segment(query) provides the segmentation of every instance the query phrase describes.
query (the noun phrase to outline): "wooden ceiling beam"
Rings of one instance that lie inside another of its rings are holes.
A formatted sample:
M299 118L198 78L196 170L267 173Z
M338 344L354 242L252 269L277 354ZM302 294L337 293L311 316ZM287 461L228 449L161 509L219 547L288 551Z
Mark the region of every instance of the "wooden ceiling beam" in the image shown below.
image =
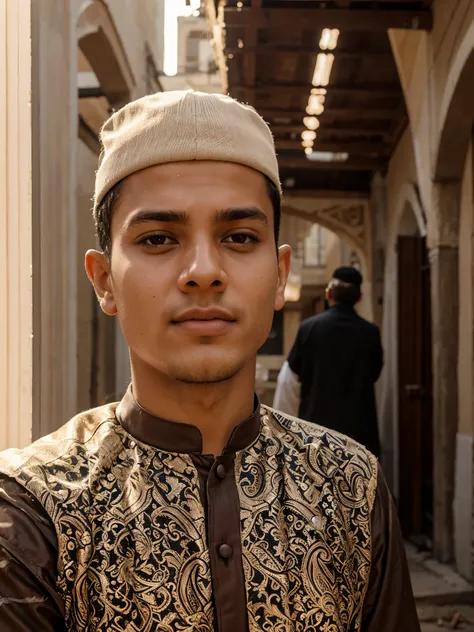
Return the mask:
M317 140L312 148L316 151L329 152L346 152L358 156L376 156L387 157L390 153L390 146L383 143L348 143L343 140L339 142L326 142ZM289 139L275 139L275 144L277 151L284 150L303 150L300 139L293 140Z
M383 169L386 165L386 160L382 159L358 158L349 159L343 162L326 162L310 161L302 152L302 156L296 156L278 155L278 163L280 168L319 170L330 170L359 171L374 171L379 169Z
M245 28L244 36L249 45L249 47L256 52L249 52L243 59L243 75L245 82L248 87L246 91L246 101L251 103L255 102L255 86L257 71L257 58L256 47L258 40L258 29L252 24ZM251 9L258 10L262 8L262 0L251 0Z
M293 189L284 187L284 196L283 205L285 205L285 198L290 204L292 198L299 198L304 197L318 199L350 199L354 198L362 200L368 200L369 196L366 192L362 191L333 190L311 189Z
M382 137L387 141L392 137L389 131L369 129L365 128L341 127L322 125L317 131L318 136L331 134L351 136ZM270 125L271 129L274 135L281 134L289 134L294 133L299 134L308 128L302 123L299 125Z
M326 108L322 116L325 121L334 119L347 120L383 120L390 121L399 116L399 110L389 109L355 108ZM303 110L289 110L265 108L258 108L259 114L266 120L273 120L278 118L300 121L308 114Z
M376 83L372 84L329 84L327 88L328 97L332 95L372 97L376 98L381 97L393 98L394 97L403 97L402 89L399 84L395 83L383 84L385 83ZM305 94L309 95L312 87L310 83L279 83L259 84L255 87L256 93L268 92L270 93ZM245 85L237 84L230 87L232 94L241 91L245 92L249 87Z
M355 31L384 31L391 28L400 29L431 30L433 23L432 13L430 9L411 10L407 9L363 9L319 8L310 9L276 8L263 9L226 7L224 13L225 29L250 27L265 29L289 28L298 30L312 28L337 28Z
M282 54L286 55L290 54L315 55L322 51L316 46L294 46L278 44L277 42L272 42L250 46L243 37L242 40L244 45L243 48L230 46L225 48L226 54L241 55L245 54L272 55ZM353 49L342 49L338 48L335 52L338 59L357 58L369 58L375 61L381 61L393 59L393 53L390 51L368 51Z

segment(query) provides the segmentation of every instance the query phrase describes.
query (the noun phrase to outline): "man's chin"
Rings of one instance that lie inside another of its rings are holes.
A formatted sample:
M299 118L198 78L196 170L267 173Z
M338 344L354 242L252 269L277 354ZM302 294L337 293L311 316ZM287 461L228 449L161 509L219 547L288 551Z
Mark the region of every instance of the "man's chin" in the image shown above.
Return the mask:
M227 357L221 361L216 358L209 358L208 362L201 360L194 363L190 357L187 362L182 364L178 363L168 367L168 374L173 378L180 382L191 385L211 385L229 381L236 377L243 368L245 363L241 361L232 361Z
M188 375L178 376L175 378L177 381L187 385L202 386L218 385L218 384L230 381L234 378L236 374L232 374L230 375L224 375L220 376L212 375L206 378L207 377Z

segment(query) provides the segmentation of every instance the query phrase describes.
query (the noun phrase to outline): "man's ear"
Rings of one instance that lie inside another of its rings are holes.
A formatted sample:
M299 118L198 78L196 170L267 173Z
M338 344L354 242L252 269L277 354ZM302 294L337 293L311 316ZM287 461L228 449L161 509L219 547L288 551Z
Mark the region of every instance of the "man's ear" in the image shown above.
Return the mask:
M88 250L85 257L85 268L88 276L93 286L101 307L104 313L111 316L115 315L117 312L110 269L110 263L109 259L104 253L94 250Z
M281 245L278 250L278 282L275 303L275 310L277 311L283 309L285 302L285 288L290 270L291 258L291 247L287 245Z

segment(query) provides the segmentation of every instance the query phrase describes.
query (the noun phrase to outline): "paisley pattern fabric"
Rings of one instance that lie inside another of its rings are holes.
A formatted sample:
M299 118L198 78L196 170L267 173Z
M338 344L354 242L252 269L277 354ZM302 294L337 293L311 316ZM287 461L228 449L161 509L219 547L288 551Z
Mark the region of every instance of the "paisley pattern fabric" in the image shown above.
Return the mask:
M0 471L15 478L41 502L55 526L58 538L58 587L66 603L66 626L74 632L119 632L186 631L209 632L214 629L211 573L206 539L204 510L200 499L197 473L190 456L162 451L133 439L121 426L114 416L115 404L80 415L58 431L23 450L11 450L0 454ZM260 433L255 443L236 455L235 470L241 505L241 533L250 630L346 632L357 631L370 567L370 517L376 485L376 461L365 450L349 440L314 426L262 408Z
M236 463L236 473L241 502L241 524L244 567L248 589L248 604L250 631L294 632L354 632L360 629L363 601L368 583L371 564L371 516L377 481L377 461L368 452L349 439L314 425L269 410L264 413L260 436L248 451L239 454Z

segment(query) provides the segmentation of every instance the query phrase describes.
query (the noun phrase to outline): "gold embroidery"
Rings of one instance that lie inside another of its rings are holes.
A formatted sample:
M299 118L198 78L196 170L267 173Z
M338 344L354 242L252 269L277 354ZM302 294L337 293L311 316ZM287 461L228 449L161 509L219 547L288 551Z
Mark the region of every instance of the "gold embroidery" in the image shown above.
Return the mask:
M370 519L376 483L376 460L357 444L342 436L319 427L264 409L260 436L250 449L237 454L236 473L241 502L241 526L245 576L247 585L250 632L269 630L304 632L326 631L331 632L355 632L359 626L364 594L370 571ZM319 529L313 528L315 515Z
M214 630L209 555L206 544L204 511L199 497L197 473L189 456L161 452L134 440L124 432L106 408L75 419L53 436L43 439L24 451L9 451L0 455L0 470L13 476L40 500L54 523L58 537L58 587L65 601L67 627L75 632L124 631L130 632L187 631L210 632Z
M132 439L115 420L113 405L77 417L52 436L40 440L25 450L10 450L0 455L0 470L15 478L40 500L54 523L58 537L58 587L64 596L68 629L78 632L119 632L186 631L210 632L214 629L210 564L206 540L204 511L199 496L197 472L189 456L163 452ZM370 517L376 489L376 460L349 439L315 426L262 408L261 433L254 443L236 456L236 474L241 506L241 531L250 631L295 632L355 632L360 622L362 602L370 569Z

